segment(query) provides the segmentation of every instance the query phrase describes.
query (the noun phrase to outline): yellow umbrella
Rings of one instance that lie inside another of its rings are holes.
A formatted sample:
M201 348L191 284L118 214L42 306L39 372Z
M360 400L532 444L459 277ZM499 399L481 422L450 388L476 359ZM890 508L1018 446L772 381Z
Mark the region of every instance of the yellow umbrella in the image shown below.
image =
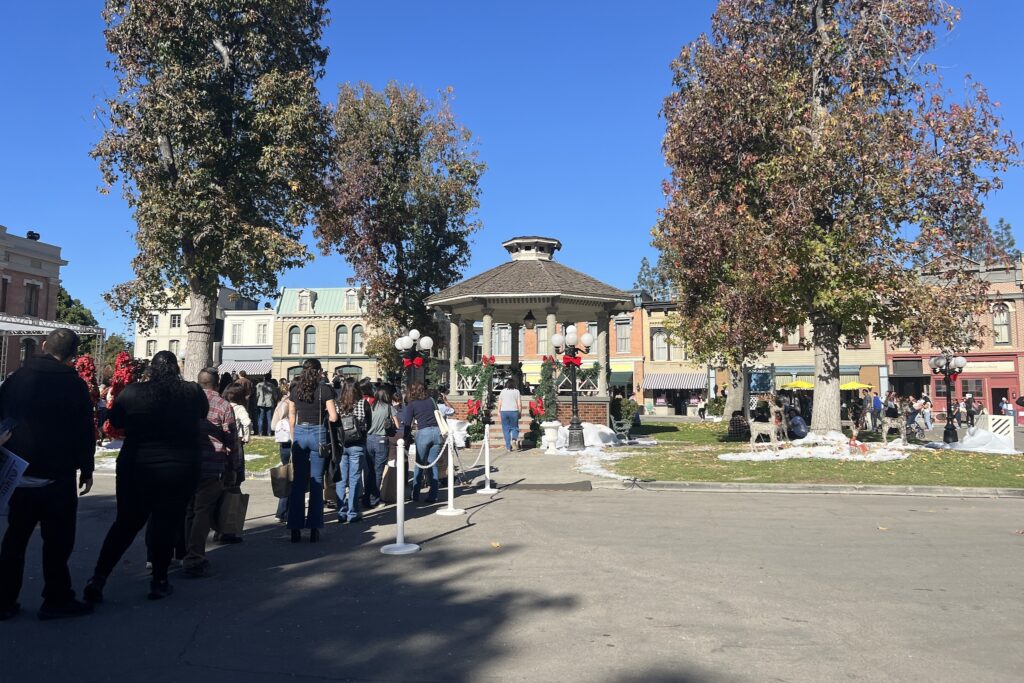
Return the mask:
M812 383L802 380L798 380L785 384L779 388L787 390L800 389L812 389L815 387Z
M841 390L853 390L872 389L873 385L863 383L854 381L855 382L848 382L839 386Z

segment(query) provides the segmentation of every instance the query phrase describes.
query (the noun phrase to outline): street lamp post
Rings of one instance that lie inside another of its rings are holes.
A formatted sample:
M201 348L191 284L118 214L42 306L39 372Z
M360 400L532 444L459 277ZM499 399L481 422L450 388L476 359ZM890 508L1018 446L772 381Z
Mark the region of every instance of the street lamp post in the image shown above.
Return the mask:
M429 361L429 353L433 345L432 337L422 335L418 330L412 329L406 334L396 340L394 344L403 360L403 373L406 377L406 385L410 385L414 378L416 369L424 368ZM424 371L424 385L426 382L426 375Z
M594 336L588 332L578 337L575 325L570 325L565 330L565 334L554 334L551 339L552 343L556 350L564 348L563 365L568 368L571 386L572 416L568 430L567 451L582 451L585 447L585 443L581 420L579 416L578 405L577 370L580 366L582 361L580 357L581 353L588 353L594 342ZM576 345L581 342L582 349Z
M955 355L948 351L944 351L941 355L935 356L929 359L929 365L932 370L933 375L943 374L946 386L947 406L946 423L943 434L943 441L948 444L958 442L958 435L953 423L952 396L954 383L966 365L966 360L963 356Z

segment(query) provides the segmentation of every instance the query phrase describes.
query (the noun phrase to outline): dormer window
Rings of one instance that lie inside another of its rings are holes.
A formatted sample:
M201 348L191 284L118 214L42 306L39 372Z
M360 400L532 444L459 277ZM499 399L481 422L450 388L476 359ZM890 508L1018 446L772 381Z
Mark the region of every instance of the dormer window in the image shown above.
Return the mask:
M297 308L298 312L312 312L314 309L316 297L314 292L307 290L301 290L298 295Z

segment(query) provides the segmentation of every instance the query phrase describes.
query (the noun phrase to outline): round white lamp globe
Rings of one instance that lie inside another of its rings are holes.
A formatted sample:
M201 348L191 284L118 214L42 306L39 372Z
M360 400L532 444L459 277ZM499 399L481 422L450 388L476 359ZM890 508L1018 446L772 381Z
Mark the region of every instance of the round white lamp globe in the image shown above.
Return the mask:
M419 348L423 350L430 350L434 343L431 337L427 336L424 336L419 339Z
M565 339L566 344L574 346L578 343L578 337L575 331L571 331L566 334Z
M404 350L404 348L402 338L398 338L397 340L396 338L394 345L397 350L400 351Z
M408 336L404 336L401 338L402 346L402 350L407 350L411 349L414 343L412 339Z
M574 325L570 325L566 327L564 331L566 335L568 335L576 332L577 330L576 326Z
M551 341L552 345L557 348L562 347L565 341L565 337L561 334L557 333L551 336Z
M594 336L588 332L583 334L580 340L585 347L589 347L593 346L594 342Z
M419 331L415 329L413 329L408 332L408 337L415 341L419 339L421 335Z

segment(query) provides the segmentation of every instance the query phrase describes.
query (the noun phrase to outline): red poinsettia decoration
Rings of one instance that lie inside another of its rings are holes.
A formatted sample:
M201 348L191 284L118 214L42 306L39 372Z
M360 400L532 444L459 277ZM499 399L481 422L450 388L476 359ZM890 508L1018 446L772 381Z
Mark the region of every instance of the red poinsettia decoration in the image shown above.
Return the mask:
M138 369L137 364L128 352L122 351L117 356L115 362L115 369L111 381L107 409L112 407L117 396L124 388L135 381ZM112 439L124 438L124 434L121 430L115 429L107 419L103 426L103 431Z
M530 415L535 418L541 416L544 412L544 405L542 397L537 397L536 399L529 402L529 407Z
M99 427L96 421L95 405L99 397L99 393L96 378L96 365L92 358L87 354L77 358L75 365L75 369L78 374L86 384L89 390L90 397L93 407L94 439L99 437Z
M481 407L481 401L479 400L469 399L467 402L467 415L471 417L479 415Z

